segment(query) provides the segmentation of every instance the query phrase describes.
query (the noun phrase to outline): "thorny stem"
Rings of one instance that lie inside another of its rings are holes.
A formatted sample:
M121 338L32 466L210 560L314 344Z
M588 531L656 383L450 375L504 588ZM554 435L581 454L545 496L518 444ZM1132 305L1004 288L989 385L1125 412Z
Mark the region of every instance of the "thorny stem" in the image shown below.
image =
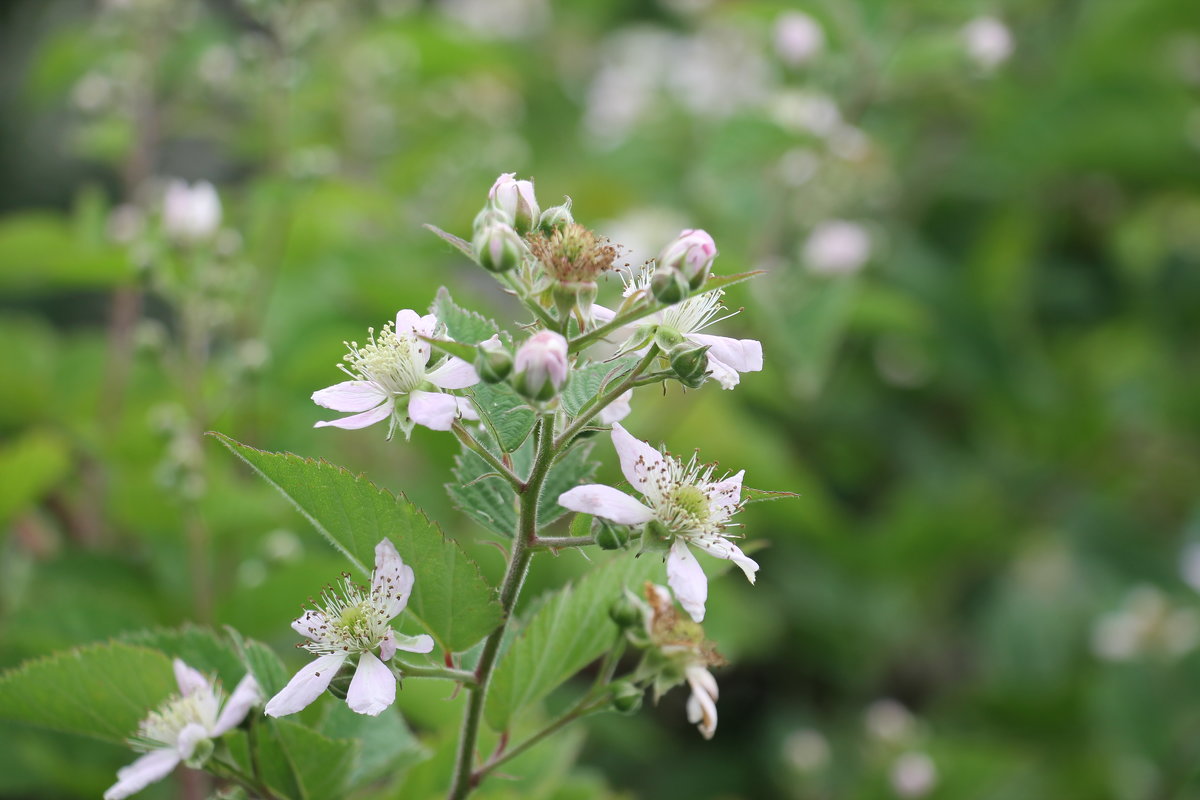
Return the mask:
M487 463L516 490L520 491L523 484L519 477L514 474L511 469L474 437L457 419L453 424L452 430L461 443L481 457Z
M500 602L504 615L501 622L485 641L475 672L476 686L467 688L469 696L461 730L452 785L448 796L449 800L463 800L478 784L473 772L474 757L487 691L497 658L500 644L516 603L534 552L532 545L536 540L538 503L541 488L553 460L553 415L539 416L534 430L535 444L535 460L529 479L517 488L520 499L518 529L514 538L508 566L500 591Z

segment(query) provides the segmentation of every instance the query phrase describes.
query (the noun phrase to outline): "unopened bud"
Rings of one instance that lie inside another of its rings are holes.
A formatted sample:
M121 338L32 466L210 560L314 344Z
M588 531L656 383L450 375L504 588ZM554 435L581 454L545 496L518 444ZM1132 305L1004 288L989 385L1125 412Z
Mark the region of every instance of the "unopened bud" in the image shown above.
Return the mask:
M533 400L544 401L554 397L566 381L569 369L567 340L561 335L553 331L543 330L527 339L516 352L514 365L515 373L513 385L521 394Z
M689 285L687 277L677 268L658 266L655 271L650 284L651 292L658 301L668 305L677 303L686 298L689 292Z
M571 212L571 198L566 198L563 204L545 209L540 216L537 227L549 236L554 230L562 229L575 221Z
M681 232L679 236L665 247L656 260L657 270L669 267L677 268L683 275L689 287L693 290L699 289L707 277L717 253L715 243L708 233L699 229L688 229Z
M534 228L539 222L540 210L535 196L533 182L526 180L515 180L515 173L504 173L497 178L488 195L492 205L507 214L511 224L518 232L523 234Z
M493 223L480 229L474 237L473 245L477 261L486 269L495 273L504 273L520 265L524 245L519 236L511 226L501 223Z
M484 382L494 384L504 381L513 370L513 357L500 341L498 336L494 336L489 339L477 345L477 354L474 364L476 371Z
M610 688L612 703L615 710L623 714L631 714L640 709L643 700L644 690L639 688L629 680L621 680L612 684Z
M494 224L501 224L511 226L512 219L503 211L495 207L489 202L475 217L472 230L476 234L482 229Z
M708 371L708 360L707 353L711 346L703 345L696 345L689 342L684 342L670 351L669 358L672 369L680 381L691 388L698 388L703 381Z
M643 611L636 602L626 594L621 596L610 605L608 613L610 617L622 630L644 624Z
M555 284L551 291L560 319L564 319L572 313L577 307L582 317L586 320L590 320L592 309L597 293L597 284L592 281L570 281Z
M593 523L596 544L603 550L616 550L623 549L628 545L630 538L630 532L628 526L614 524L600 518L596 518Z

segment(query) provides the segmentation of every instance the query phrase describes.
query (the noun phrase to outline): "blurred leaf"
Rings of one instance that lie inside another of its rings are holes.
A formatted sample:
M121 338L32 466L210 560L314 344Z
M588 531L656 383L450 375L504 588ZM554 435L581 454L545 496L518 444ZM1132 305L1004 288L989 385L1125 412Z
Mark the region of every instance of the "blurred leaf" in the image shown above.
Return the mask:
M560 396L563 408L574 417L589 402L599 396L604 386L620 377L635 365L638 359L634 358L623 358L612 362L596 363L571 371L569 379Z
M127 643L152 648L163 652L173 658L179 658L192 667L206 674L217 674L228 691L246 674L246 669L233 643L225 640L212 630L192 625L186 625L178 629L161 629L134 632L123 635L120 640Z
M548 474L542 489L538 515L539 528L548 525L567 513L567 509L557 505L557 498L566 491L592 478L599 463L591 459L593 441L585 441L574 445L570 451L556 462Z
M446 325L449 336L456 341L464 344L475 345L500 332L496 323L473 311L468 310L456 305L445 287L440 287L431 310L440 322Z
M457 543L449 539L406 498L394 496L340 467L288 454L272 453L248 447L218 433L216 438L286 496L306 518L344 554L364 576L371 575L376 544L386 537L391 539L404 561L415 571L416 579L408 608L448 652L464 651L495 628L502 615L495 593Z
M320 728L322 734L336 740L355 740L361 742L359 753L347 782L351 789L384 777L391 779L398 778L410 767L429 757L429 752L413 734L401 715L394 707L374 717L353 712L345 703L331 703Z
M331 739L312 729L288 720L271 720L268 724L259 727L258 746L258 759L264 779L271 788L288 797L314 800L344 796L356 760L358 743L349 740Z
M114 642L80 648L29 662L0 676L0 717L121 743L135 733L139 722L177 689L170 658L152 649Z
M483 422L490 430L503 451L511 453L521 446L532 430L537 414L529 407L526 400L507 384L488 384L480 383L468 390L476 404Z
M242 637L240 633L232 628L226 628L233 641L249 674L253 675L264 696L269 698L280 691L286 684L290 678L285 667L275 652L263 643Z
M7 523L18 514L37 502L71 470L70 445L58 435L45 430L35 430L26 433L19 438L0 447L0 531L7 531Z
M636 586L661 570L661 563L653 557L639 558L623 554L553 594L539 607L501 658L489 689L485 711L487 722L496 730L506 729L516 712L541 699L613 646L618 629L608 617L608 607L627 586Z
M32 212L0 219L0 263L7 265L0 272L0 289L10 291L70 287L101 287L119 284L129 279L132 273L128 260L122 250L104 243L80 241L76 232L68 222L59 216Z
M432 224L426 223L423 227L432 232L440 238L448 243L472 261L476 261L474 250L471 244L465 240L455 235L449 233Z

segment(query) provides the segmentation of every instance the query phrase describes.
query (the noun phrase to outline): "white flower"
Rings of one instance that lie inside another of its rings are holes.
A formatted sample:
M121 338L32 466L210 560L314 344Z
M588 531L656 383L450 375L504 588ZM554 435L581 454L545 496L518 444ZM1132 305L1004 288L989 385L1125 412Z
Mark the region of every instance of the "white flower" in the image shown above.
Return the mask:
M168 235L180 241L193 242L208 238L216 232L221 220L221 204L214 185L204 180L189 186L185 181L174 179L168 185L163 200L163 224Z
M687 702L686 709L689 723L697 724L699 730L705 739L712 739L717 725L717 711L715 702L718 697L718 686L713 676L704 666L692 665L686 668L685 675L692 692Z
M385 538L375 548L376 559L370 588L357 585L346 574L339 589L327 588L322 594L320 607L306 612L292 623L292 628L310 639L300 646L318 657L297 673L287 685L266 704L265 713L276 718L295 713L306 707L322 694L347 659L354 655L360 656L346 696L347 703L354 712L376 716L395 700L396 678L384 662L390 660L397 650L426 654L434 648L433 638L424 634L413 637L397 634L389 624L406 607L414 581L414 572L402 560L390 540ZM373 652L378 647L379 658Z
M227 701L218 685L178 658L174 662L174 673L181 693L169 698L139 724L138 733L131 741L132 747L146 754L117 772L117 782L104 793L104 800L120 800L167 776L182 762L198 766L212 754L212 740L239 725L253 706L261 702L260 690L254 678L248 674L240 681Z
M559 505L570 510L591 514L625 525L639 525L656 519L674 536L667 558L667 582L684 608L696 623L703 620L707 595L707 578L688 546L694 546L715 557L733 561L753 584L759 566L729 540L730 517L741 508L740 497L744 470L714 482L712 465L698 465L694 456L686 463L664 454L628 433L619 423L613 423L611 436L625 477L644 497L646 504L612 487L599 484L580 485L562 494L558 499Z
M779 15L774 27L774 42L776 51L782 61L791 66L800 66L819 55L824 48L824 33L820 25L807 14L796 11L790 11Z
M478 419L468 400L445 393L423 389L425 385L450 390L466 388L480 382L472 364L452 356L430 371L427 366L432 346L417 336L432 337L439 322L433 314L419 316L414 310L404 309L397 313L395 324L389 323L377 334L371 328L368 342L360 347L357 342L346 343L349 351L339 368L352 378L313 393L312 400L320 406L353 415L333 420L317 422L314 427L333 426L346 429L359 429L390 417L388 437L392 436L397 426L409 436L414 423L439 431L449 430L456 416Z
M714 290L677 303L645 318L640 324L653 324L678 333L687 341L710 348L707 352L708 372L725 389L731 389L740 383L740 373L761 371L763 367L762 347L760 341L749 339L738 339L701 333L706 328L733 315L719 316L725 309L721 302L723 290ZM653 267L645 267L626 287L625 293L627 297L639 292L648 293L654 271ZM593 309L593 317L598 324L608 323L615 316L615 312L597 304ZM633 333L633 327L628 326L611 334L618 340Z
M1012 35L1004 23L993 17L985 16L971 20L961 31L964 47L969 57L982 69L991 71L1010 57L1014 47Z
M918 798L926 796L936 788L938 777L936 765L927 754L919 752L909 752L900 756L892 766L889 777L893 790L900 796L906 798Z
M858 224L840 220L831 220L817 225L810 234L804 245L803 258L810 271L820 275L848 275L857 273L871 257L871 240L866 230Z

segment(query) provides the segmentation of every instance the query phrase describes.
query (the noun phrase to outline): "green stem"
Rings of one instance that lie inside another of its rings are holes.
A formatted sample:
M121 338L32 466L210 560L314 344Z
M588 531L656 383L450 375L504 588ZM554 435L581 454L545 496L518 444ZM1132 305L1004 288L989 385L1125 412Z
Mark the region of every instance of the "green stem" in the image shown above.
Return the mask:
M517 757L547 737L574 721L590 714L605 709L611 703L606 694L592 700L593 692L582 697L581 701L561 716L516 746L493 758L474 772L472 779L476 784L499 766Z
M500 282L504 284L531 313L549 329L558 330L559 321L535 300L531 298L511 275L511 273L502 273L496 277Z
M461 730L452 785L448 796L449 800L464 800L479 782L472 769L487 691L499 653L500 644L512 614L534 552L532 545L536 540L538 503L541 488L553 460L553 415L542 415L535 424L535 458L530 478L517 489L520 499L518 529L514 538L508 567L500 589L500 603L505 615L497 627L486 639L475 671L476 686L467 688L469 695Z
M566 537L539 537L532 543L532 547L538 549L561 549L571 547L579 547L591 545L595 543L595 538L592 536L570 536Z
M616 399L628 389L634 386L640 374L648 368L658 354L658 347L652 343L644 356L628 375L614 387L581 409L574 422L563 431L554 442L553 451L556 457L585 426L587 426L593 416Z
M398 677L407 678L424 678L449 680L459 682L468 687L474 687L478 685L475 673L471 671L437 666L417 666L404 663L393 659L391 665L400 673Z
M575 353L593 342L618 329L632 322L650 315L661 309L656 303L649 306L635 306L625 313L616 315L613 319L573 339L569 343L568 353Z
M511 469L474 437L457 419L453 424L452 430L460 442L478 455L515 489L519 491L524 484L519 477L513 473Z

